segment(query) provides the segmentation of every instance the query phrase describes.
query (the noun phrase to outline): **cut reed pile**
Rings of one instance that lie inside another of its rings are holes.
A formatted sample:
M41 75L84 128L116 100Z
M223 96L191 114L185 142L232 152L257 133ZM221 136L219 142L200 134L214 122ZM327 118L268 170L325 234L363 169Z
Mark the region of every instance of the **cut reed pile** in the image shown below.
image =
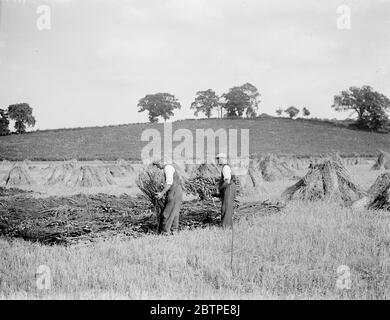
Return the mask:
M370 201L367 209L382 210L386 210L390 211L390 171L387 171L379 176L371 187L368 192L369 193Z
M348 172L340 162L333 159L328 159L317 165L313 165L305 176L295 184L284 191L281 197L286 200L301 200L305 201L328 200L338 201L345 205L349 205L366 194L359 185L353 181Z
M296 170L300 170L304 168L305 167L301 160L300 159L296 157L293 157L289 159L288 164L291 169Z
M156 197L156 193L161 192L164 187L164 175L162 170L153 165L149 165L141 170L138 176L136 183L138 187L141 191L155 208L158 216L160 215L164 207L165 202L165 198L163 199L159 199Z
M207 178L219 178L221 175L221 169L215 164L205 163L196 167L194 171L193 172L193 177L200 176Z
M260 167L263 179L266 181L272 181L281 180L287 178L291 178L295 176L295 172L286 162L281 160L277 157L273 155L267 155L260 163Z
M5 184L7 187L20 186L26 186L35 184L34 180L32 178L29 173L27 168L26 167L23 163L18 163L10 170L5 179Z
M260 160L256 159L252 159L249 164L248 173L251 178L253 186L257 188L258 187L260 187L263 183L263 179L260 166Z
M129 173L129 172L124 166L113 164L115 165L107 165L103 167L106 172L106 173L115 178L124 177L128 175Z
M0 187L0 200L2 200L3 201L8 199L8 197L12 197L27 194L32 193L32 191L20 190L22 189L14 188L6 188Z
M204 163L206 164L199 165L193 172L192 176L184 182L184 188L186 193L191 195L198 196L200 200L204 201L219 197L219 186L221 179L221 169L217 165L213 164L208 164ZM236 187L237 196L242 194L243 189L242 182L239 177L233 174L232 177L232 182L235 183Z
M28 159L24 159L26 160L23 160L23 166L24 164L27 168L28 167L33 165L33 162L30 160Z
M65 162L54 168L47 181L46 185L53 185L60 184L64 185L68 187L81 187L85 188L92 187L102 187L106 186L115 185L115 181L109 176L105 170L99 167L91 166L86 165L78 166L71 162Z
M64 162L52 168L46 183L48 185L55 185L59 183L64 183L69 179L71 175L73 170L76 166L74 163L69 161L70 162Z
M114 166L116 166L126 170L129 173L133 173L136 171L130 162L123 159L119 159L115 162Z
M68 180L66 181L66 185L70 187L101 187L108 186L116 184L114 180L101 169L96 167L88 166L81 166L73 169L72 173Z
M13 164L11 162L7 160L3 160L1 163L2 166L10 166Z
M380 150L380 153L375 164L372 166L372 170L390 169L390 154L389 154L386 152Z
M36 198L28 192L17 189L10 189L0 188L0 237L5 237L9 239L20 238L31 241L46 244L60 244L65 245L92 242L103 239L111 239L115 236L126 237L137 237L147 234L154 234L158 227L159 220L148 200L143 197L134 197L127 195L115 196L103 194L91 195L80 194L68 197L58 197ZM180 211L180 230L201 228L219 224L220 220L220 206L219 202L193 200L184 202ZM254 215L264 214L268 215L279 212L281 208L278 204L264 203L248 203L236 211L235 219L248 218Z
M69 197L58 197L36 198L18 190L11 192L15 196L3 198L0 207L0 235L9 238L20 238L45 244L72 244L80 241L88 242L104 238L111 238L115 235L121 235L135 237L140 234L148 232L147 221L153 216L145 200L125 195L119 197L104 194L90 195L76 195Z
M200 200L212 200L213 198L218 196L218 183L221 175L220 170L217 165L213 164L207 164L205 163L192 168L192 173L190 177L184 182L184 188L186 193L191 195L198 196Z
M260 171L256 170L256 169L250 162L249 167L249 168L245 170L241 170L239 174L234 175L234 181L237 181L237 185L239 186L238 195L247 195L252 194L258 192L263 192L262 187L263 189L263 181L262 176Z
M214 197L218 197L219 192L218 189L218 179L216 178L199 176L195 176L187 180L185 184L185 192L194 196L198 196L200 200L204 201L205 200L210 200L214 198Z

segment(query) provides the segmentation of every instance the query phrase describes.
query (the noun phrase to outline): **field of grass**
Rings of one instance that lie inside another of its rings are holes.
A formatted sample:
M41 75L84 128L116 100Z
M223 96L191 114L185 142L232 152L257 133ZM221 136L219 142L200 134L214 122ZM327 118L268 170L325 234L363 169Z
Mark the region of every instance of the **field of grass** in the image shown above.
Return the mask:
M318 202L308 203L290 202L282 212L266 215L254 211L235 223L234 231L233 264L231 264L231 232L212 227L190 231L186 230L169 237L150 235L135 239L114 238L89 245L57 246L45 246L20 240L8 241L0 238L0 299L44 299L48 298L75 299L96 299L243 299L390 299L390 212L374 211L357 212L334 203ZM369 166L354 166L350 172L366 190L380 173L368 171ZM41 265L49 266L51 273L51 290L39 290L36 285L37 269ZM275 198L290 180L263 184L268 194L258 194L257 199ZM340 289L335 285L340 276L337 271L340 266L347 266L350 271L351 289ZM250 200L255 200L256 194Z
M173 237L149 236L130 241L112 240L89 246L59 247L48 247L21 241L8 242L0 239L0 298L9 299L19 298L24 299L58 298L73 299L83 298L136 299L273 299L277 298L296 299L390 299L390 221L387 213L375 212L356 213L329 203L313 204L291 203L283 213L268 217L252 215L236 224L234 231L233 265L231 267L231 232L214 228L192 231L184 231ZM38 290L36 285L37 269L41 265L47 265L51 271L51 290ZM351 275L351 290L337 289L336 282L339 276L337 270L340 265L349 266Z
M243 119L239 120L219 120L215 119L205 120L187 120L174 122L173 129L186 128L193 132L197 129L250 129L250 154L264 154L271 153L282 155L314 156L336 151L345 156L357 155L376 156L379 149L390 150L390 135L349 129L339 124L310 120L293 120L282 118L260 118L255 120ZM146 129L154 128L162 131L163 124L131 124L116 126L51 130L34 132L24 135L15 135L0 137L0 159L15 160L63 160L75 158L81 160L115 160L119 158L139 160L142 148L147 144L141 141L141 134Z

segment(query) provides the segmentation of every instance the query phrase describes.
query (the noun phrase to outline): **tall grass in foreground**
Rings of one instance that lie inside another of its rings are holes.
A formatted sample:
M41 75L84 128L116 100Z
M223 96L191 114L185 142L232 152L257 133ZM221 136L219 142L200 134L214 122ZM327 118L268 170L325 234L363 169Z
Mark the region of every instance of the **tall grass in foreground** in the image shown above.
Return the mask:
M105 298L116 299L129 298L133 299L168 298L177 299L217 298L272 299L276 298L299 299L321 298L340 299L390 299L390 223L389 214L384 212L369 212L357 213L347 209L325 203L304 204L291 202L283 213L266 217L255 214L235 224L233 274L230 265L230 232L214 228L192 231L185 231L171 237L150 236L126 241L115 240L98 243L92 246L48 247L21 241L8 242L0 239L0 298ZM37 290L35 273L39 265L48 265L52 272L52 289L46 292ZM337 268L341 265L348 265L351 271L351 290L336 289Z

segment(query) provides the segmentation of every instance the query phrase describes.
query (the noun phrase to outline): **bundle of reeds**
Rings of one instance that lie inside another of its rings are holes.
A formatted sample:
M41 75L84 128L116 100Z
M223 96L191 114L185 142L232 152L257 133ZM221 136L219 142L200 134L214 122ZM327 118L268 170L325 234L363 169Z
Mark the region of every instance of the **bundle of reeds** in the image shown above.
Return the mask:
M28 168L22 163L18 163L10 170L5 179L5 183L7 187L18 186L27 185L31 185L35 184L34 180L32 178L29 173Z
M390 154L389 154L386 152L380 150L380 153L375 164L373 165L371 169L373 170L390 169Z
M367 209L373 209L390 210L390 172L388 171L379 176L371 187L368 192L370 196L370 202Z
M292 178L295 174L294 170L292 170L286 162L273 155L267 155L260 163L260 167L263 179L266 181L272 181L281 180L285 178Z
M164 178L163 171L157 168L156 166L150 165L139 172L138 178L136 182L137 185L141 191L143 193L156 209L158 216L162 211L165 204L165 198L159 200L156 196L156 193L161 192L164 187Z
M331 159L326 159L322 163L312 166L306 176L290 187L283 192L282 197L287 200L306 200L310 201L330 199L341 202L344 204L351 204L365 195L365 193L360 186L353 182L349 174L343 165L338 161Z
M215 197L219 197L219 185L221 181L221 177L220 168L213 164L203 164L194 171L193 176L186 180L184 184L186 193L198 196L200 200L211 200ZM232 175L232 182L236 184L237 196L241 193L242 189L242 185L237 176Z
M218 178L213 177L209 177L198 175L189 179L185 183L185 189L186 193L193 195L198 196L200 200L209 200L213 198L218 196L219 191L218 190L218 184L219 182Z
M220 170L217 165L204 163L198 166L192 168L190 177L184 182L184 188L186 193L191 195L198 196L201 201L210 200L218 195L218 186L220 175Z
M221 170L218 166L218 165L210 163L205 163L200 165L193 170L192 175L194 177L201 176L207 178L219 178L221 174Z

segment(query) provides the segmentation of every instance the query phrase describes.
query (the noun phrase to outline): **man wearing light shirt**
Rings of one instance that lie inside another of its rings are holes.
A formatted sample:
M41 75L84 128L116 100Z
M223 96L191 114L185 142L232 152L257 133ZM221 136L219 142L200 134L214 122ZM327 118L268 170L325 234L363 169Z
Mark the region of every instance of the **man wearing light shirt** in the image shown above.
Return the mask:
M227 157L224 153L219 153L216 158L219 166L222 166L221 174L221 178L219 188L220 195L222 204L221 209L221 223L224 228L230 227L231 228L233 224L233 220L234 200L236 192L235 184L232 180L232 172L230 167L227 162Z
M178 230L179 222L179 215L181 206L183 199L183 195L182 184L178 169L174 164L168 164L164 165L160 162L153 163L159 168L164 170L165 180L165 184L164 189L160 192L156 194L157 198L161 199L167 193L165 205L162 213L160 217L159 226L159 233L166 234L170 234Z

